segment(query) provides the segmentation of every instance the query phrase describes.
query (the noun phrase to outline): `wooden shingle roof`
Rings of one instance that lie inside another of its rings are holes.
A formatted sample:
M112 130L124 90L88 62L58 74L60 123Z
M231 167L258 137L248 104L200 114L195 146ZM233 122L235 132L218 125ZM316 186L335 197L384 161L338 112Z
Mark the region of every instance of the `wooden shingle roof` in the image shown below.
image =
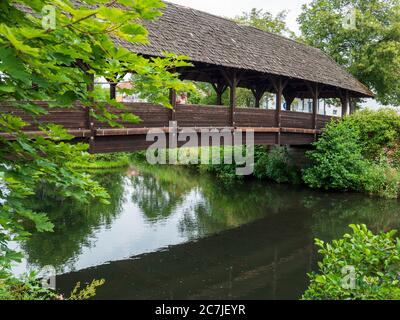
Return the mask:
M323 84L331 87L344 89L354 92L354 96L367 97L375 96L370 90L322 51L302 43L271 33L262 31L253 27L241 25L233 21L194 9L174 4L164 1L166 5L162 16L151 21L142 21L149 32L149 44L129 43L120 39L115 39L116 43L138 54L161 57L167 52L188 56L191 62L238 69L269 75L276 75ZM78 0L71 0L78 8L82 3Z
M310 81L349 90L364 96L373 96L372 92L332 59L320 50L275 34L262 31L252 27L240 25L233 21L186 7L166 2L162 16L152 21L143 22L149 32L149 45L127 43L119 40L117 42L134 52L151 56L162 56L165 51L188 56L191 61L213 65L240 69Z

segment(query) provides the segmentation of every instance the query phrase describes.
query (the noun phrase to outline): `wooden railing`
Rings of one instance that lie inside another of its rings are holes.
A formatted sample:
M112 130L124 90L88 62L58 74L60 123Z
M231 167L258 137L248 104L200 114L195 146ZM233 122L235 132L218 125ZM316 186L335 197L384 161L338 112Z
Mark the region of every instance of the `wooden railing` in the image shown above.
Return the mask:
M20 117L29 124L25 129L28 131L33 131L38 130L38 125L42 123L53 123L61 125L70 130L75 132L85 132L91 129L91 124L93 124L92 129L99 130L103 130L111 129L109 125L89 117L88 110L83 107L78 103L74 107L69 109L61 108L47 108L48 104L39 101L37 104L48 109L48 114L39 116L35 118L20 109L11 106L4 103L0 105L0 112L5 113L11 113ZM219 106L178 105L176 109L175 118L179 127L214 127L218 128L227 127L232 127L229 117L229 107ZM171 120L172 111L162 106L145 103L126 103L126 110L109 109L114 113L122 113L131 112L141 118L141 122L137 124L127 123L120 123L126 128L134 129L163 128L168 127ZM269 110L250 108L236 108L234 115L234 126L241 128L259 128L261 133L263 128L280 129L276 127L276 114L274 110ZM299 133L298 129L304 129L302 133L310 134L314 128L313 114L285 111L281 111L281 132L288 132ZM333 117L318 115L316 121L316 129L319 130L325 127L327 123L333 119L339 118ZM84 133L83 137L88 137Z
M275 127L275 111L271 110L267 110L252 108L237 108L234 115L235 125L239 127Z

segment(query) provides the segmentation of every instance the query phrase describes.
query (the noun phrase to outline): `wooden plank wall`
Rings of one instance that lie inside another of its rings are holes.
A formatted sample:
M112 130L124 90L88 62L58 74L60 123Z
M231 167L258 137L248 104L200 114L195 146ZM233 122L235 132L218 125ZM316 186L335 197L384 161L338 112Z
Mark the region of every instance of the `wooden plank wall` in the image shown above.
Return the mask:
M275 127L275 110L270 110L251 108L237 108L235 112L234 120L237 127Z
M139 124L128 123L118 122L126 128L161 128L169 126L170 110L160 105L156 105L147 103L125 103L126 107L126 110L121 110L113 108L108 109L115 114L128 113L130 112L140 117L141 121ZM96 120L94 120L94 124L96 129L100 129L111 128L107 123L103 123Z
M189 105L178 105L176 109L176 119L178 123L178 126L183 127L229 127L229 108L221 106L211 106Z
M25 130L30 131L38 130L38 125L41 124L53 123L56 124L61 125L67 129L82 129L87 128L87 112L80 104L76 104L74 108L67 109L63 108L48 108L48 103L42 102L36 102L34 103L48 110L49 112L48 114L35 117L31 116L21 109L15 107L10 104L4 104L4 103L0 105L0 112L5 113L9 113L19 117L23 120L29 124L29 126L25 127Z
M291 128L313 129L313 115L309 113L294 112L288 111L282 111L281 114L281 123L282 127Z

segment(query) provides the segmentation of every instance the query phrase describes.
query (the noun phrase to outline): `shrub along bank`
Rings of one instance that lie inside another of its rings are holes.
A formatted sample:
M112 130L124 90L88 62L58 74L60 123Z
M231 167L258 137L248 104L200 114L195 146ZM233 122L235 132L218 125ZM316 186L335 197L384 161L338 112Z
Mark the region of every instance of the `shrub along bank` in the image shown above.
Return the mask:
M352 234L346 234L342 239L327 243L317 239L315 244L320 248L319 253L324 257L319 264L319 272L309 274L310 284L303 296L303 300L400 300L400 292L399 270L400 264L400 243L395 231L376 235L369 231L365 225L351 225Z
M400 176L399 172L400 168L400 116L393 110L386 109L378 111L361 111L338 122L331 122L324 131L320 139L316 142L314 151L308 152L308 156L313 164L303 172L303 178L306 184L315 188L358 191L389 198L395 198L399 197Z

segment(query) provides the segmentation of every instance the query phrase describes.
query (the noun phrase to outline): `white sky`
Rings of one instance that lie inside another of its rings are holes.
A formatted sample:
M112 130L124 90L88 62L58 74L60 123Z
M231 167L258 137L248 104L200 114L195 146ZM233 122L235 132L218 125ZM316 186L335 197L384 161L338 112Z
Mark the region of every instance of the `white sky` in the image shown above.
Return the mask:
M288 10L287 23L289 28L297 33L299 32L298 25L296 20L301 11L302 4L311 3L311 0L167 0L167 1L207 12L224 17L232 17L239 15L243 12L247 12L254 8L267 10L275 15L279 12L284 10Z

